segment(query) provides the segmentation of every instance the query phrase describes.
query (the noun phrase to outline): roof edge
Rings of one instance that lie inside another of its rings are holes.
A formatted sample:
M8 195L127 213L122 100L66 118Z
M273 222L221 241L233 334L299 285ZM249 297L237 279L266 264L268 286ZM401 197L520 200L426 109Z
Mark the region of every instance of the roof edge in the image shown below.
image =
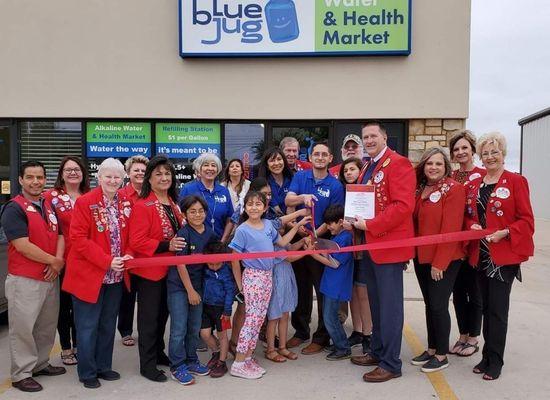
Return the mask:
M548 115L550 115L550 107L549 107L530 115L520 119L518 122L519 125L522 126L537 119L539 119Z

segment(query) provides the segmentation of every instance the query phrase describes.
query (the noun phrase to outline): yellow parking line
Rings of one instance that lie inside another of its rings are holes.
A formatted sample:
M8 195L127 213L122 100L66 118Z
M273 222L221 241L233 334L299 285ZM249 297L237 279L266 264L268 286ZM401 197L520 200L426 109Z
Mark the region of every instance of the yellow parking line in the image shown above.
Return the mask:
M431 383L437 394L440 400L458 400L458 398L451 388L442 372L434 372L425 374ZM425 349L417 335L408 323L404 323L403 333L407 343L413 352L413 354L421 354Z
M5 382L0 383L0 395L4 394L7 391L12 387L10 378L9 378L4 381ZM61 352L61 348L59 344L59 343L56 342L52 349L50 353L50 357Z

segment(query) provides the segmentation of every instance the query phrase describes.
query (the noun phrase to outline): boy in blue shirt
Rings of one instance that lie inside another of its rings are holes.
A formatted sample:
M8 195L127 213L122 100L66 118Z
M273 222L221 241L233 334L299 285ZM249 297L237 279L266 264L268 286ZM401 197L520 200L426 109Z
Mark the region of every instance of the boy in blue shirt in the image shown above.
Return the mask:
M320 291L324 295L323 316L326 328L334 345L334 350L326 356L326 360L343 360L351 357L351 349L344 328L340 322L338 312L340 307L340 303L351 299L353 280L353 253L336 253L328 257L317 253L311 256L325 266L320 285ZM340 205L332 205L327 208L322 216L333 241L341 247L352 246L352 233L343 229L344 213L344 207ZM335 268L335 261L339 265Z
M236 287L230 266L226 263L219 262L217 263L208 263L204 273L202 322L200 335L203 340L212 351L212 357L206 366L210 369L210 377L215 378L222 377L228 370L226 362L229 346L227 331L230 327L230 319L232 311L233 298L236 292ZM222 254L228 252L226 246L220 242L210 242L204 247L203 254ZM213 333L213 329L216 329L219 342L219 348Z

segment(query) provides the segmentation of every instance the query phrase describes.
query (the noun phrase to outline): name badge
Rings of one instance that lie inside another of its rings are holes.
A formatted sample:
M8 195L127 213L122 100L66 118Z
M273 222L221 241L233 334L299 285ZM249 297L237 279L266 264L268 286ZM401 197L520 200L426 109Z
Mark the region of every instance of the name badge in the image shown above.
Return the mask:
M469 180L472 181L476 179L481 177L481 174L476 172L476 173L473 174L469 176Z
M432 203L436 203L441 199L442 195L440 191L436 191L432 193L431 193L429 197L429 198Z
M58 222L57 218L56 217L53 213L50 213L49 215L49 219L52 224L56 225Z
M510 197L510 191L508 188L502 187L498 187L495 192L497 197L501 199L506 199Z
M384 178L384 174L383 171L379 171L376 175L374 179L374 182L377 184L381 182Z

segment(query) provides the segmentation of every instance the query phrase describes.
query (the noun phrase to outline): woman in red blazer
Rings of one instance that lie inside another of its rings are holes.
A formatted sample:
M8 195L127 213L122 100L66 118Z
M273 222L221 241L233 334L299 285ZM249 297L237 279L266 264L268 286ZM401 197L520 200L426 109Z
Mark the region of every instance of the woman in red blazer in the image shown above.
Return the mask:
M128 285L128 276L124 269L124 262L132 257L128 253L128 218L130 214L130 202L117 193L124 176L124 169L120 161L109 157L99 165L98 178L99 187L81 197L76 201L70 230L71 248L67 261L63 289L73 296L74 318L76 327L78 344L78 372L79 378L86 388L96 388L100 386L98 378L106 380L115 380L120 378L119 374L112 370L112 356L117 316L122 293L123 279Z
M144 180L139 201L133 206L130 224L130 245L136 256L147 257L171 255L185 247L185 240L175 236L182 223L182 215L177 205L176 174L174 167L167 157L160 155L152 158L146 168ZM157 369L157 365L169 365L169 360L164 351L164 333L168 315L166 288L166 276L169 268L163 265L154 267L133 269L131 272L134 276L132 280L135 284L138 295L138 310L137 314L138 332L138 341L140 361L140 372L144 377L157 382L165 382L167 378L162 370Z
M477 153L480 157L487 172L485 176L469 183L467 187L466 212L466 226L471 229L490 229L495 231L482 240L470 242L468 249L469 264L477 268L478 283L481 289L483 305L483 334L485 342L483 349L481 362L474 367L473 373L482 374L484 380L493 380L499 378L502 368L507 328L510 294L514 277L521 281L520 264L534 254L534 219L529 196L529 187L526 179L520 175L504 170L504 161L506 154L506 139L499 133L489 133L478 140Z
M61 226L65 242L65 251L64 258L66 261L71 247L70 234L70 228L74 205L76 200L81 196L90 190L88 171L82 161L77 157L71 156L67 156L62 159L60 164L57 177L54 188L44 193L44 198L51 206L55 211ZM60 293L60 303L57 329L59 334L61 349L61 359L64 365L73 365L77 364L76 352L77 348L76 330L75 329L71 294L61 290ZM60 283L63 284L64 270L61 271L60 278Z
M428 344L428 349L411 360L413 365L420 365L423 372L436 372L449 366L447 355L449 350L450 320L448 304L460 266L465 255L462 242L454 242L417 247L414 261L416 274L425 303ZM465 191L464 186L450 178L451 166L449 158L441 147L433 147L425 152L416 168L417 178L416 203L414 219L417 236L440 234L461 231L463 224L463 211L465 200Z
M481 293L476 281L476 271L469 265L468 260L464 259L458 274L453 291L453 302L460 336L451 349L450 353L465 357L473 355L479 350L478 339L481 332L482 308ZM486 173L485 169L474 166L474 159L476 144L476 138L473 133L467 130L461 130L450 139L449 146L452 161L459 164L459 169L453 171L451 177L456 181L465 185L478 178L483 177Z

